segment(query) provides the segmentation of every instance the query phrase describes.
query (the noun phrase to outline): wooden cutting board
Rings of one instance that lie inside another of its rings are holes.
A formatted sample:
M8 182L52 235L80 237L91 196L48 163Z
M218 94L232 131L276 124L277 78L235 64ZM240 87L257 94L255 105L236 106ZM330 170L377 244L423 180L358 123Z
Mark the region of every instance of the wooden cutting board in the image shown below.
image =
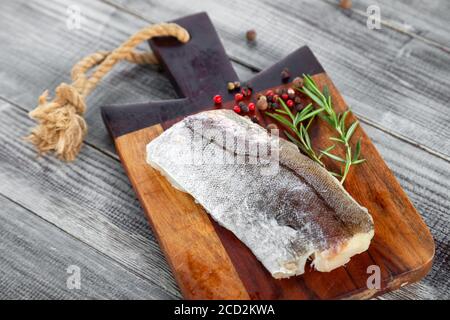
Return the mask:
M344 186L349 193L372 214L375 225L375 236L368 251L353 257L347 265L328 273L316 272L308 265L304 275L281 280L273 279L248 248L229 231L215 223L200 205L196 204L191 196L174 189L168 181L146 163L146 145L174 123L187 115L214 108L211 97L220 93L224 99L223 108L233 108L233 94L227 93L226 82L238 80L207 14L201 13L174 21L187 29L192 37L189 43L181 44L170 38L161 38L150 42L152 49L162 62L181 99L122 106L108 106L102 108L103 119L114 141L122 162L176 278L184 297L188 299L314 299L369 298L419 280L430 270L434 254L434 242L426 225L369 138L359 126L351 140L362 138L361 156L368 161L352 168ZM347 105L315 57L307 47L303 47L248 81L255 93L281 86L280 72L287 67L293 76L309 73L320 86L328 85L335 108L339 111L347 110ZM319 120L312 129L311 135L313 144L317 149L329 146L330 128ZM371 266L379 266L381 286L377 289L367 285L367 280L374 272ZM270 120L256 113L261 124L265 125ZM346 118L349 123L355 120L354 114Z

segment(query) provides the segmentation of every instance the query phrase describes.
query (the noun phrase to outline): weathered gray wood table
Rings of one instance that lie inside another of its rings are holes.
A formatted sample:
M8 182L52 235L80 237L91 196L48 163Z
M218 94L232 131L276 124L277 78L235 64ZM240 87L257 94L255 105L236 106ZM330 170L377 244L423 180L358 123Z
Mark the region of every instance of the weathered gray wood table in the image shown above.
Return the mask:
M335 1L291 1L282 5L269 1L248 1L244 4L219 1L157 1L147 2L134 0L52 1L3 1L0 13L0 298L150 298L180 298L180 293L118 160L100 118L98 107L105 104L132 102L171 98L175 95L168 81L153 67L137 67L123 63L113 71L88 100L90 107L87 117L90 130L81 154L75 163L65 164L51 157L37 158L33 147L21 139L33 124L26 112L35 107L38 97L44 89L52 89L62 81L69 82L70 67L85 55L97 50L108 50L115 47L142 26L205 10L209 13L241 78L247 78L304 44L309 44L343 94L431 229L436 241L436 257L432 271L422 282L382 296L387 299L410 298L450 298L449 234L450 230L450 72L450 4L447 0L415 1L355 0L352 11L338 8ZM369 30L366 25L366 7L376 3L381 9L381 30ZM68 266L79 266L81 274L81 289L68 289ZM73 28L69 6L76 4L81 14L80 28ZM247 29L257 29L257 45L248 46L244 34Z

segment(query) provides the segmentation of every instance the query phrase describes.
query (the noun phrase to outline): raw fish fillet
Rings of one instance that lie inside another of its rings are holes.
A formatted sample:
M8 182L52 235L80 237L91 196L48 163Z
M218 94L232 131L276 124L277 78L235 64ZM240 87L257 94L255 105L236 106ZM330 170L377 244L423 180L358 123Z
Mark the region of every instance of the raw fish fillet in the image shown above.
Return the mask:
M213 110L187 117L167 130L147 145L147 162L165 176L175 188L188 193L222 226L232 231L254 254L275 278L284 278L305 273L305 262L310 258L315 269L322 272L328 272L348 262L352 256L367 250L374 233L373 220L366 208L360 206L326 170L302 154L294 144L269 133L265 129L230 110Z

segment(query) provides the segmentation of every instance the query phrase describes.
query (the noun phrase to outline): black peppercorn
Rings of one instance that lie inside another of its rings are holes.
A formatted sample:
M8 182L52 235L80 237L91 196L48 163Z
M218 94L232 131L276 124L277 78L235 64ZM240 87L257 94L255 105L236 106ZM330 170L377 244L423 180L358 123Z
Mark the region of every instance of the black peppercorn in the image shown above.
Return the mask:
M288 69L286 67L281 73L281 78L284 83L288 82L288 81L290 77L290 73Z
M296 104L295 107L294 107L297 112L299 112L303 109L303 105L299 103L300 104Z

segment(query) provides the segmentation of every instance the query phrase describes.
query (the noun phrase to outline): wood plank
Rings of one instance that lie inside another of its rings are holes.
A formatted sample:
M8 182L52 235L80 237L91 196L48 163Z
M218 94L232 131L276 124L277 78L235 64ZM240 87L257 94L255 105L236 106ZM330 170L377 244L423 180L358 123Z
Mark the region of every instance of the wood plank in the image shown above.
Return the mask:
M239 5L216 1L178 1L150 3L132 0L107 0L142 18L151 21L171 20L184 15L200 11L207 11L220 35L228 54L235 60L259 70L269 66L300 46L308 43L343 94L347 102L359 117L385 130L412 142L445 158L450 159L450 132L446 128L450 118L448 103L450 96L450 80L447 75L450 71L450 55L444 53L439 49L388 28L375 31L367 29L365 17L356 14L349 15L332 4L311 0L286 2L281 5L276 5L271 1L248 1L245 6L247 10L235 10ZM245 39L245 31L252 28L257 30L257 45L251 46L247 45Z
M69 30L66 25L67 9L71 1L16 1L3 4L0 14L0 29L9 31L0 33L0 40L7 49L0 51L0 76L1 84L0 97L11 103L17 104L29 111L36 106L38 96L46 89L53 90L60 82L70 82L70 71L73 65L86 55L99 50L112 50L148 23L101 2L85 0L76 2L82 13L81 29ZM87 100L89 107L86 117L89 127L87 142L113 154L113 146L101 119L99 107L103 105L143 102L150 100L161 100L174 98L176 95L168 79L154 66L137 66L124 62L118 64ZM233 64L237 72L242 78L246 78L252 73L238 64ZM140 49L149 50L147 43L143 43Z
M426 2L418 0L399 0L395 1L381 0L362 0L353 2L352 10L360 14L366 14L367 7L370 5L378 5L380 9L382 22L386 27L390 27L405 33L419 38L426 42L441 48L445 51L450 52L450 26L448 22L448 14L450 11L450 3L445 0L435 0Z
M391 136L384 134L374 127L362 125L371 138L417 209L421 214L430 229L435 241L436 251L433 266L430 273L421 282L381 296L385 299L450 299L450 267L448 263L450 252L449 248L450 238L450 199L447 194L450 189L450 164L446 161L430 155L426 152L422 151Z
M151 232L137 200L119 162L89 147L85 147L76 162L67 164L50 157L37 158L33 147L22 139L31 123L24 112L8 104L0 102L0 143L2 147L0 154L0 194L4 195L73 236L88 244L103 254L115 260L148 282L174 296L179 296L179 290L155 239Z
M0 195L0 252L0 295L2 299L170 299L174 297L154 285L126 269L116 262L87 245L6 198ZM68 289L67 280L70 275L67 271L68 266L75 266L80 268L80 289Z

